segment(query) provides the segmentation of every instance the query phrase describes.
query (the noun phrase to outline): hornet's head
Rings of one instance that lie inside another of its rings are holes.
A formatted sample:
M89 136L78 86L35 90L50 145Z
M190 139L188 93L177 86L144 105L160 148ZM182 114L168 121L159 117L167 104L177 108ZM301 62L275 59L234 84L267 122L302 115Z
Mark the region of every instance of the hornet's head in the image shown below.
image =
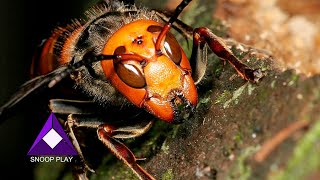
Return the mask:
M169 32L161 39L158 51L155 45L164 26L152 20L137 20L122 27L112 35L105 45L102 54L112 54L126 57L121 60L115 59L112 61L101 61L102 67L106 76L114 87L120 92L131 102L137 106L145 109L152 114L165 121L175 123L181 121L185 115L189 114L193 110L197 103L197 93L195 85L191 75L191 67L187 58L184 52L173 35Z

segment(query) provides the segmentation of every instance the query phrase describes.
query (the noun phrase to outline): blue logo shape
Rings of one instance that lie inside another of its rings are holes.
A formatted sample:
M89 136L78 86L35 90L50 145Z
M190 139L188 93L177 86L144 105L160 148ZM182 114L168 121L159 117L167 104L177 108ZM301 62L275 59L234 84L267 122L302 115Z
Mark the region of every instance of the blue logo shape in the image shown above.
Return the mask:
M54 114L55 113L51 113L51 114L40 132L29 151L27 155L39 155L37 156L46 155L79 155L70 141L67 135Z

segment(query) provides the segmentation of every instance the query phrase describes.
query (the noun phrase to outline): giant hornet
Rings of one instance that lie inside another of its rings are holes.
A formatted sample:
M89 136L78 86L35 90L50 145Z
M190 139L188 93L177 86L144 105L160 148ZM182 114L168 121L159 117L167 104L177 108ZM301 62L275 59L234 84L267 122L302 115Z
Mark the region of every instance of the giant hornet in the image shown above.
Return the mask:
M178 20L179 15L192 0L183 0L171 14L156 10L150 11L146 9L138 8L133 4L119 1L110 1L106 0L87 11L88 20L76 20L64 27L58 27L42 45L40 50L34 57L31 69L32 79L26 82L8 102L1 107L0 122L12 115L20 104L31 99L40 93L53 91L58 93L49 101L50 111L63 117L71 140L81 159L81 163L76 166L74 171L77 178L82 179L87 179L86 175L87 171L93 171L86 162L73 129L77 127L95 128L99 139L116 157L122 161L141 179L155 179L138 164L135 156L120 139L140 136L149 130L153 122L152 118L147 120L143 118L136 120L121 121L121 123L108 118L108 109L126 106L140 111L169 123L181 123L186 114L192 114L198 102L198 98L196 86L203 78L207 65L207 47L219 57L228 62L244 80L256 83L263 75L260 69L252 69L238 60L222 39L214 34L211 30L205 27L193 28ZM192 54L189 60L174 36L169 30L173 28L185 36L193 37L193 43Z

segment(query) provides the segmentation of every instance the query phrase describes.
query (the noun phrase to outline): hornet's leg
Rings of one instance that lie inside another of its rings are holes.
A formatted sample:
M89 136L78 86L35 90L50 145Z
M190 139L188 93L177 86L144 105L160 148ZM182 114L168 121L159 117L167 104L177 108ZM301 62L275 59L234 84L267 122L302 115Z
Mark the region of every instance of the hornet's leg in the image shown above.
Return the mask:
M135 129L131 129L131 127L125 128L116 128L116 127L105 124L100 125L97 131L98 136L99 138L108 149L118 158L124 162L127 166L131 168L134 173L142 180L155 180L155 178L153 177L140 166L136 161L138 160L132 152L121 142L114 137L118 137L124 138L128 137L132 137L137 136L142 134L149 129L152 123L152 121L150 121L147 125L143 126L138 129L134 128Z
M181 21L182 20L177 19L172 25L172 27L180 33L187 39L187 38L191 39L193 35L193 31L194 29L190 26ZM156 14L158 16L163 20L166 22L170 19L172 15L167 13L167 12L159 10L153 10Z
M213 33L207 28L203 27L194 29L190 26L187 25L183 22L177 19L173 24L173 28L179 32L186 38L191 38L193 35L193 46L192 55L190 61L193 71L192 75L195 82L197 85L201 80L205 74L207 63L207 49L205 46L206 43L212 51L219 57L222 59L224 64L228 61L235 69L238 73L243 79L251 81L256 82L261 78L262 78L263 74L259 69L253 70L248 67L237 59L226 45L226 43L221 38L217 36ZM155 10L156 14L165 21L168 21L172 15L166 13L159 10Z
M194 71L193 76L197 84L202 78L206 69L207 59L206 46L205 48L206 43L210 49L220 58L229 62L243 79L254 82L258 82L260 78L262 78L263 74L260 69L253 70L243 63L237 59L230 49L226 46L224 41L213 33L206 27L203 27L194 29L193 38L193 46L191 58L191 65Z
M67 123L70 130L69 134L71 138L76 149L80 152L79 155L84 159L83 155L81 152L80 146L77 141L72 129L75 127L80 127L97 128L98 137L109 150L127 165L132 169L134 173L138 175L142 179L155 179L150 175L140 166L135 162L138 160L130 150L122 143L115 138L131 138L139 136L143 134L151 128L153 121L142 121L132 126L121 126L117 127L117 126L101 122L101 119L87 115L69 115ZM85 163L86 168L90 170L86 164ZM84 173L79 173L79 177Z
M74 120L73 115L76 114L87 115L91 113L94 113L93 108L94 107L93 102L89 101L65 100L67 99L51 99L50 102L49 107L53 113L57 114L59 118L59 115L67 115L67 121L65 121L65 125L66 125L69 137L71 141L79 156L79 161L77 158L77 160L73 162L73 173L75 177L75 179L83 180L87 180L88 179L86 173L88 170L92 172L94 172L94 170L90 168L86 162L75 134L74 135L73 127L78 126L76 127L84 126L88 127L97 128L103 122L100 122L96 119L82 119L87 123L80 123Z
M79 156L80 160L80 162L76 164L73 168L75 178L80 180L85 179L85 180L88 179L86 175L87 170L92 171L90 172L95 172L94 170L89 167L85 159L81 149L78 141L73 130L74 127L80 127L97 128L101 122L90 119L84 118L82 120L83 122L78 121L75 119L73 114L69 114L67 120L65 124L66 124L68 128L68 133L72 143L76 150Z
M151 128L153 121L143 119L138 121L130 121L122 125L117 125L106 123L104 122L103 117L100 117L93 114L88 113L87 108L92 107L89 102L64 100L60 99L50 100L50 107L54 113L65 114L67 109L70 111L66 124L69 130L69 135L71 140L81 159L81 163L75 167L75 175L77 179L87 179L86 174L87 169L93 172L93 170L89 168L85 160L79 144L72 128L79 127L96 128L99 138L103 143L114 154L127 165L131 168L134 173L137 174L140 179L154 179L151 175L146 172L143 168L136 163L137 159L134 155L123 143L115 138L131 138L139 136L143 134Z

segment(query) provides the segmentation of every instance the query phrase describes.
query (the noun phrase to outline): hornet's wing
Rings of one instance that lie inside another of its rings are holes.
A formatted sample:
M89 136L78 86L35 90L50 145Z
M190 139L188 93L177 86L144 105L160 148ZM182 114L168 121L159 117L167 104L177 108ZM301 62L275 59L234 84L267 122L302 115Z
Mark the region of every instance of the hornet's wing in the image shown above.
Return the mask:
M68 67L67 65L60 67L46 75L39 76L28 81L21 86L18 90L4 105L0 107L0 123L1 123L6 119L12 115L12 114L19 105L20 104L31 97L39 93L47 90L51 88L57 84L56 82L54 85L49 85L54 81L56 77L60 77L60 74L65 71Z

